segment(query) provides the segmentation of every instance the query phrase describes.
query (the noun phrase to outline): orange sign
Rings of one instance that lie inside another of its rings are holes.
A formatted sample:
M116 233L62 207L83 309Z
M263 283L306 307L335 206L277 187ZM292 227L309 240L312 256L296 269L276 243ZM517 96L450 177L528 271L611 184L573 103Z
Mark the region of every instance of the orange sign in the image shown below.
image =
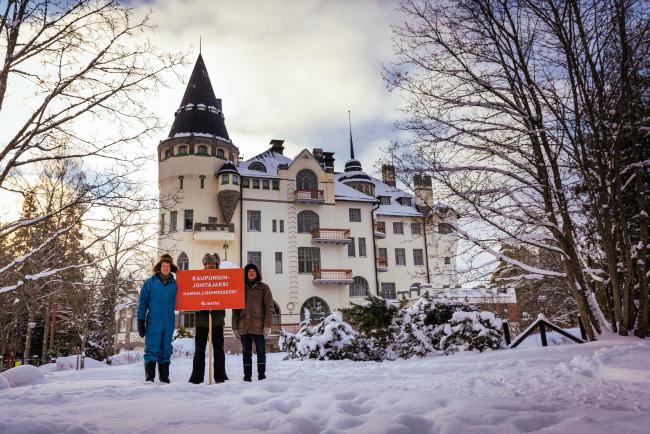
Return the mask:
M176 276L177 286L176 307L177 311L240 309L245 308L244 285L244 279L243 268L229 269L190 270L178 271Z

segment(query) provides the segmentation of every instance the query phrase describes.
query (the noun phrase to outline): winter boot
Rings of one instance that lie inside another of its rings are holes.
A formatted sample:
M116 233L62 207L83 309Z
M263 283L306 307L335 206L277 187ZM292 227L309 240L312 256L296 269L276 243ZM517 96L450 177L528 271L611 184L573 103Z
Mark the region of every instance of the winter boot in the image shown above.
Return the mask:
M252 380L252 366L250 365L245 365L244 368L244 381L249 382L253 381Z
M170 384L169 375L169 363L163 364L159 363L158 365L159 377L160 382L166 383Z
M258 364L257 366L258 376L258 380L262 380L266 379L265 373L266 367L266 365L264 364Z
M154 362L146 362L145 365L145 373L146 381L151 382L155 381L154 380L155 376L156 363Z

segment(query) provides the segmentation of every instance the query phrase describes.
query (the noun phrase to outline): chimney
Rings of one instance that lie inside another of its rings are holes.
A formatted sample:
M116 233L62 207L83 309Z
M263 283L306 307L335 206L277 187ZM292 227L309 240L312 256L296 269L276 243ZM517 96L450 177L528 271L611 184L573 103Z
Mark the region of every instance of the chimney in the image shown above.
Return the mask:
M332 173L334 170L334 152L324 152L323 155L323 166L325 170L326 171Z
M416 198L416 206L418 210L424 214L428 214L432 207L433 203L432 180L430 175L414 175L414 191Z
M284 148L283 144L285 140L277 139L272 139L270 142L271 147L270 150L281 155L283 155Z
M320 148L313 148L312 154L323 168L324 169L325 168L324 163L324 153L322 149Z
M382 181L386 184L391 186L396 187L395 173L395 169L394 165L385 164L383 165L382 166Z

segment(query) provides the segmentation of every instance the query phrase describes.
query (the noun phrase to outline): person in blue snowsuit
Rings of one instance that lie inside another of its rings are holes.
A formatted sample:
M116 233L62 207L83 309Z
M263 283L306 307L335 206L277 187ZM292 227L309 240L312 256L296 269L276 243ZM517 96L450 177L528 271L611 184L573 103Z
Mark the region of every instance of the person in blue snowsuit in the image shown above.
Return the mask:
M158 364L160 382L169 383L169 370L170 360L173 350L172 341L175 325L175 318L174 313L177 288L175 279L171 273L176 273L177 269L171 256L167 254L163 254L153 270L154 274L144 282L140 294L137 315L138 330L140 337L145 338L145 349L144 360L146 381L154 382L156 363Z

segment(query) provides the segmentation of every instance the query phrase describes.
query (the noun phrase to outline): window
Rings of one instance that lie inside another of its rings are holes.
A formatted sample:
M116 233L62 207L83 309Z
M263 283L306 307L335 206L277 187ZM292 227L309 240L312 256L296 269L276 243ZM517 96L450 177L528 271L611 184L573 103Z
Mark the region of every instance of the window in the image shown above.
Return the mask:
M395 255L396 265L406 265L406 260L405 249L403 248L396 248L395 251Z
M223 149L217 149L217 153L216 154L218 158L226 159L225 158L225 153Z
M322 299L318 297L311 297L305 301L301 307L301 321L305 321L305 309L309 312L311 322L320 322L324 320L330 313L330 309L327 303Z
M269 190L270 188L270 181L266 179L262 181L262 188L265 190Z
M221 179L221 185L224 185L229 184L229 175L227 174L222 174Z
M273 181L272 179L272 190L279 190L279 180L274 179Z
M361 222L361 209L351 208L349 210L349 221L352 222Z
M235 185L239 185L239 179L238 175L233 174L232 177L232 184Z
M401 205L406 206L411 206L411 198L407 197L402 197L398 199Z
M165 159L171 158L173 154L172 150L171 149L167 149L165 152Z
M451 264L450 257L444 257L444 263L445 265L449 265Z
M178 148L178 155L188 155L188 147L184 145Z
M183 190L184 184L184 178L183 176L179 176L179 189L182 190Z
M205 188L205 178L207 178L203 175L201 175L200 178L200 188L203 189Z
M381 286L381 296L386 299L396 299L396 290L395 283L382 283Z
M193 210L184 210L184 230L192 230L193 228Z
M185 252L181 252L179 256L177 261L177 265L179 270L189 270L189 260L187 255Z
M248 231L256 231L261 232L261 211L257 210L247 210Z
M278 220L274 219L272 221L272 232L277 232L277 221Z
M279 221L280 225L280 232L283 233L284 233L284 220L281 220Z
M349 285L349 291L350 297L366 297L369 293L369 287L368 283L365 278L356 275L353 279L353 283Z
M307 169L302 169L304 170L299 171L296 177L296 190L318 190L318 180L316 175L311 170Z
M165 230L165 214L163 213L160 214L159 228L159 232L160 234L164 234Z
M279 325L281 324L281 311L279 305L275 302L274 301L274 306L272 318L272 324Z
M420 223L411 223L411 231L412 235L421 235L422 233L422 227Z
M260 184L259 179L254 178L252 181L252 188L255 189L260 189Z
M247 263L251 263L256 265L261 273L262 273L262 269L261 252L257 251L251 251L247 252Z
M438 233L443 234L448 234L453 232L453 229L451 225L447 223L439 223L438 226Z
M181 312L181 316L182 314L180 325L186 328L194 328L195 326L195 312Z
M208 150L207 146L203 145L199 145L201 146L198 146L197 154L200 155L208 155Z
M358 238L358 251L359 257L365 257L367 256L366 245L366 239L364 238Z
M421 249L413 249L413 261L414 265L419 266L420 266L424 265L423 250Z
M173 232L177 231L177 211L171 211L170 213L170 217L171 231Z
M253 162L253 163L249 165L249 170L264 172L266 172L267 171L265 165L260 162Z
M137 330L137 311L134 311L130 314L132 315L131 320L131 326L130 328L131 332L136 332Z
M378 258L386 260L388 259L387 254L387 248L378 248L378 255L377 253Z
M127 318L122 318L119 320L118 331L120 333L126 333L127 323Z
M388 196L379 196L380 204L383 205L390 205L390 197Z
M250 180L247 178L242 178L242 188L249 188L250 186Z
M283 270L282 257L282 252L275 252L275 273L278 274L282 274Z
M306 210L298 213L297 219L298 221L298 233L311 233L312 230L319 227L319 216L315 211Z
M393 233L396 234L403 234L404 232L403 222L393 222Z
M351 241L352 242L348 243L348 257L354 257L356 256L355 251L355 241L354 237L351 237Z
M311 273L316 269L320 268L320 249L317 247L299 247L298 250L299 273Z
M216 225L218 221L217 218L218 217L208 217L208 224L211 225Z

